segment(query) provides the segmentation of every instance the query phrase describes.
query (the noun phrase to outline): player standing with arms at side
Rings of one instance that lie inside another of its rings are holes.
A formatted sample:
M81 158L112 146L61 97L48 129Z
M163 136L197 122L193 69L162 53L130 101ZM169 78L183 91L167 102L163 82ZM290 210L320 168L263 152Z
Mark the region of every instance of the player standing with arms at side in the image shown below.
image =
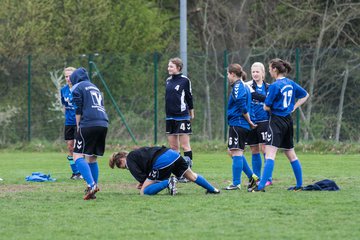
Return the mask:
M74 159L77 167L87 184L86 194L85 192L84 200L95 199L95 193L99 190L98 185L99 169L97 161L97 156L103 156L105 149L105 142L108 126L108 117L105 111L103 99L100 91L94 84L90 82L87 71L83 68L77 68L70 77L72 85L71 91L73 95L73 99L76 115L77 133L75 141L74 154Z
M241 189L241 176L242 170L248 176L249 180L248 188L254 187L258 178L251 170L248 165L245 157L243 153L247 136L251 128L255 128L256 126L250 119L249 111L251 102L251 96L250 89L245 85L244 80L246 80L246 75L240 64L231 64L228 68L227 76L232 88L228 103L228 110L227 110L229 130L228 149L233 160L232 169L232 173L233 179L232 184L224 188L224 190L236 190Z
M248 136L247 143L250 147L252 155L252 165L253 171L257 176L261 176L262 159L260 151L263 153L265 161L265 144L268 125L269 116L269 112L265 111L263 108L269 85L269 84L265 82L265 68L263 64L259 62L252 63L251 70L252 80L245 83L251 88L252 100L250 114L251 119L257 126L256 128L251 130ZM272 184L272 178L270 177L266 183L266 187L267 186Z
M67 144L68 154L67 159L69 162L72 171L72 175L70 179L76 180L79 179L83 179L80 173L77 169L76 165L73 159L73 155L74 141L76 133L76 124L75 111L74 107L72 103L72 95L70 89L71 87L70 76L76 69L72 67L68 67L64 69L64 74L66 82L66 85L62 87L60 92L62 107L63 105L63 111L65 118L64 138Z
M180 153L180 146L183 150L184 156L190 159L189 163L190 168L193 157L192 150L190 144L190 134L192 134L192 129L190 120L195 118L194 117L193 98L190 79L181 73L183 65L181 58L173 58L169 60L168 67L168 73L170 76L166 81L165 103L166 117L166 132L170 148ZM180 179L180 181L186 182L186 179Z
M266 111L270 111L270 116L266 142L266 160L261 180L258 186L253 188L251 191L255 192L264 190L267 179L272 175L276 155L278 148L283 148L286 156L290 161L296 180L296 186L290 188L287 190L298 191L302 191L302 170L300 162L297 157L294 149L293 136L293 120L290 114L307 101L309 94L300 86L292 80L285 77L292 69L289 63L283 60L277 58L271 60L269 63L269 73L276 81L270 85L264 108ZM295 102L296 98L299 100Z

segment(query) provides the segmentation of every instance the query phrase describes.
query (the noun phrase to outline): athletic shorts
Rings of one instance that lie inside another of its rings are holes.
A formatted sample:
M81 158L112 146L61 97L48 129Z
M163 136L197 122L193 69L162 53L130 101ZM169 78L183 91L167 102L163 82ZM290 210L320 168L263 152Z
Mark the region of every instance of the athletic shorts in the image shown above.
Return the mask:
M268 128L269 122L267 121L263 121L265 122L261 122L257 123L257 127L254 129L250 130L247 140L247 145L252 146L260 144L264 144L266 141L267 130Z
M266 145L274 146L274 147L286 149L290 149L294 148L293 135L293 121L291 115L289 115L285 117L274 115L272 114L269 120L269 126L267 134Z
M64 134L64 138L66 141L69 140L74 140L76 136L76 125L65 125Z
M169 149L158 157L153 166L152 170L149 174L147 178L151 180L163 180L167 179L173 174L178 178L182 177L189 168L188 164L181 155L177 152L173 150Z
M107 133L107 128L105 127L95 126L97 127L90 127L80 128L78 132L77 133L76 138L74 144L74 153L82 154L90 156L103 156L105 149L105 141Z
M174 135L187 134L192 134L192 131L191 124L190 120L166 120L166 134Z
M246 129L241 127L235 126L229 126L229 130L228 147L229 150L235 149L244 150L247 137L248 136L249 130Z

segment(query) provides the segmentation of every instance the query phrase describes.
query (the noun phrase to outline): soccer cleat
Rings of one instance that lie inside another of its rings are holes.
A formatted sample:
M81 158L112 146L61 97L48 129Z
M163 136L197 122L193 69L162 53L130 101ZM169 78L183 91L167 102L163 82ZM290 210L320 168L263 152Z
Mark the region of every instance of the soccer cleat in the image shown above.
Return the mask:
M190 181L188 179L184 177L180 177L177 181L180 183L187 183Z
M241 190L241 185L240 184L238 185L234 185L232 184L228 186L222 189L226 190Z
M259 190L257 186L256 187L252 189L248 189L248 192L265 192L265 189L261 189Z
M98 184L94 184L92 187L88 187L85 191L85 195L83 199L86 200L94 199L96 198L95 194L100 190L97 185Z
M214 188L214 191L210 191L208 190L207 189L206 194L220 194L220 190L216 188Z
M176 195L177 191L176 185L177 179L173 176L172 176L169 178L168 185L169 194L173 196L174 195Z
M81 173L74 174L74 172L71 177L70 178L70 179L75 180L82 180L83 178L81 174Z
M252 191L257 185L259 180L258 175L257 177L254 173L249 180L248 187L247 187L249 192L250 188Z
M273 184L272 181L270 181L268 180L265 185L266 186L264 187L269 186Z
M96 199L96 195L94 194L93 193L89 199L90 200L95 200ZM87 194L89 190L89 188L86 188L84 191L85 194Z
M290 191L299 192L303 190L303 187L302 187L292 186L294 187L290 187L286 190Z

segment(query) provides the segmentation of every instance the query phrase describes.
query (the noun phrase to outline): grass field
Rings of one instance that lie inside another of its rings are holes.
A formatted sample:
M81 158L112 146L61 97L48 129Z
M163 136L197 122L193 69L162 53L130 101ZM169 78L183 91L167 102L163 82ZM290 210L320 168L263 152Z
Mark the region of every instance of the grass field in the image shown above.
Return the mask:
M295 183L290 164L280 153L275 163L274 184L264 193L247 193L244 188L240 191L223 192L219 195L205 195L205 190L192 183L178 185L179 195L169 196L165 190L156 196L140 196L135 188L136 183L128 171L112 170L107 165L109 151L105 157L100 159L100 190L95 201L82 201L83 191L85 187L84 182L69 180L70 169L63 153L16 152L12 153L2 152L0 162L0 178L4 179L0 184L0 239L360 239L360 178L359 155L329 155L299 154L304 174L304 186L326 178L335 180L342 190L338 192L287 192L287 188ZM200 173L216 186L220 188L228 184L231 177L231 159L223 152L203 154L195 152L194 171ZM51 183L27 183L24 178L36 171L50 173L58 181ZM251 157L247 154L248 161L251 165ZM243 176L243 185L248 181Z

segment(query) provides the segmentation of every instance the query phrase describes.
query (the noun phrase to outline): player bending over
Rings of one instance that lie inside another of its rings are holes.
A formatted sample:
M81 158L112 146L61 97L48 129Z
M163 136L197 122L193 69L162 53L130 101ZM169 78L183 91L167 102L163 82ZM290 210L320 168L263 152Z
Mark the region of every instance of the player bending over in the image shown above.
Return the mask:
M117 167L121 169L128 169L135 179L139 182L140 194L150 195L154 195L166 188L168 188L171 195L175 195L177 191L176 186L176 179L169 176L173 173L177 178L184 177L193 182L206 189L206 193L217 194L221 192L218 189L214 187L203 177L195 173L189 168L188 164L179 153L163 146L164 147L142 147L129 153L123 152L114 153L109 160L109 166L112 168Z

